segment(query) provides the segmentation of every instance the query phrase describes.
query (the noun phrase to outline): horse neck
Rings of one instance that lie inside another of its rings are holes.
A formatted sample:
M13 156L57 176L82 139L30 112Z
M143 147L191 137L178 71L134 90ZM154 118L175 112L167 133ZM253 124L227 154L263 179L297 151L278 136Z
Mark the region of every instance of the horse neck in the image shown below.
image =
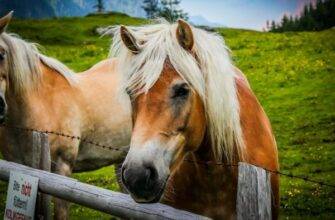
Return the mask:
M8 107L7 121L6 122L11 125L20 125L24 124L24 122L29 116L29 111L30 105L29 98L35 91L29 89L28 91L21 91L17 93L10 91L8 97L7 101Z
M191 153L188 157L192 157L197 162L201 163L203 162L214 161L214 154L211 141L210 140L208 132L206 131L204 138L196 151Z
M61 79L62 77L53 70L47 66L42 63L39 63L41 70L41 81L37 83L33 88L29 88L18 92L10 91L8 97L8 123L13 124L24 126L31 124L33 122L29 122L30 119L33 120L37 118L32 116L39 114L37 112L44 108L44 106L51 104L52 96L52 90L56 91L59 90L55 87L61 87L65 82L60 82L66 79Z
M199 147L197 151L190 153L180 167L171 177L165 189L164 197L162 202L179 208L201 213L202 214L206 213L214 218L218 216L225 215L229 216L234 210L236 178L235 167L223 166L217 165L214 163L215 159L209 135L205 135L204 139ZM216 208L221 206L225 203L225 208ZM225 159L223 163L227 162Z
M222 161L216 161L216 159L214 155L214 150L213 150L215 146L212 145L212 140L211 142L210 137L207 131L205 132L204 138L202 141L202 142L198 148L197 151L191 153L188 157L191 157L195 159L197 163L208 163L208 164L212 163L213 164L218 163L226 164L237 163L239 160L236 153L236 157L232 159L234 160L232 161L228 161L224 154L223 156L222 154Z

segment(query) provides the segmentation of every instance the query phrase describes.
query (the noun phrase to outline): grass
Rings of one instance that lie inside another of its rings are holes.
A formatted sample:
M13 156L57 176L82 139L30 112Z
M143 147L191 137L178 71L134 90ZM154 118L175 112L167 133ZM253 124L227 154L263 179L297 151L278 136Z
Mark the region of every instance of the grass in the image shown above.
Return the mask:
M298 175L305 176L333 184L335 184L335 29L320 32L268 33L231 29L219 29L232 51L234 62L247 76L253 89L271 120L274 132L278 143L281 171ZM9 30L16 33L33 42L37 42L44 46L44 52L48 55L55 57L76 71L83 71L107 56L110 41L108 37L100 38L94 31L96 27L117 24L133 25L144 24L145 20L133 18L118 14L107 16L94 16L83 18L67 18L47 20L17 20L12 23ZM281 218L298 219L335 219L335 189L324 187L301 180L281 177ZM113 190L118 190L115 178L114 170L111 166L95 171L72 175L81 181ZM110 216L72 204L71 211L71 219L110 219ZM2 182L0 186L0 216L4 207L6 184Z
M335 143L335 78L335 55L334 30L319 32L286 33L278 34L224 29L219 32L226 38L227 43L233 51L233 56L236 63L248 77L252 87L266 111L272 123L278 145L281 169L283 172L306 176L333 184L335 183ZM281 216L310 216L323 218L335 216L335 192L333 188L323 187L300 180L281 177Z

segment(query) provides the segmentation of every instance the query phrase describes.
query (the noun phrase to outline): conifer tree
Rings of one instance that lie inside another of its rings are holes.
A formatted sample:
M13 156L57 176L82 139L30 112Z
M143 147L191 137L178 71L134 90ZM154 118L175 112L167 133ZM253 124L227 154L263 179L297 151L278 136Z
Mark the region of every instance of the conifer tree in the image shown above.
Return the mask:
M101 13L104 12L105 9L104 6L103 0L97 0L97 4L93 7L97 9L97 13Z
M161 0L161 3L162 7L160 11L159 16L163 17L168 20L168 21L173 22L180 18L188 20L188 15L179 8L180 0Z
M270 31L274 32L291 31L317 31L327 29L335 26L335 0L317 0L315 5L311 3L305 5L303 10L300 16L294 18L291 16L284 15L280 24L276 25L273 21Z
M276 24L274 20L271 22L271 31L276 32Z
M142 7L145 11L147 15L148 16L146 17L151 19L157 17L158 13L159 15L160 8L159 10L159 5L157 4L159 4L158 0L145 0L143 1L143 5Z

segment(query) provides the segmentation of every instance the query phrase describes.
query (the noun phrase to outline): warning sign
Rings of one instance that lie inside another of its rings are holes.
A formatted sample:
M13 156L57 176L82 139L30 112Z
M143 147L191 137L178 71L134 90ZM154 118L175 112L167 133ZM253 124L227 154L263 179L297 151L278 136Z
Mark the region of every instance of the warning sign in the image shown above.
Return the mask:
M10 172L10 176L7 194L6 207L4 217L5 220L33 220L34 218L36 199L38 188L38 178L16 172Z

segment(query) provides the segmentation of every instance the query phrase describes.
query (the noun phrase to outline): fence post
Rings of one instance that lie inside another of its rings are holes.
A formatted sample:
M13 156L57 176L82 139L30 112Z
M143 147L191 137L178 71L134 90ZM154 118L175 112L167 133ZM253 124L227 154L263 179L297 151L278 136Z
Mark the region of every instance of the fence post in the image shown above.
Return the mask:
M237 219L240 220L248 219L253 220L266 220L272 218L271 213L271 193L270 174L263 169L249 164L240 162L238 168L238 178L237 201L236 207L237 215Z
M50 149L48 139L48 135L43 133L35 132L34 130L33 135L33 140L32 147L33 145L32 166L34 168L44 170L50 172L51 170L51 166ZM50 196L46 194L38 193L36 205L36 215L37 219L40 219L47 220L51 219L51 196Z

